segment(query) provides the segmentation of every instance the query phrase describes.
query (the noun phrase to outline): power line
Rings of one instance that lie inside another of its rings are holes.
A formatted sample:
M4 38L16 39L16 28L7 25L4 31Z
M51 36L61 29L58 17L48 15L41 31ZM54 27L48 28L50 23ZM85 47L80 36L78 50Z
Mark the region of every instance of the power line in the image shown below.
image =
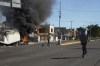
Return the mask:
M100 11L96 11L88 10L81 10L69 9L60 9L64 11L68 11L79 12L100 12ZM58 10L60 8L53 8L54 10Z
M73 9L75 10L69 9L61 9L63 10L72 11L83 12L100 12L100 11L96 11L88 10L77 10Z
M97 23L97 21L79 21L81 20L75 21L74 19L74 22L84 23L82 22L87 23ZM70 20L68 21L61 21L64 22L72 22Z

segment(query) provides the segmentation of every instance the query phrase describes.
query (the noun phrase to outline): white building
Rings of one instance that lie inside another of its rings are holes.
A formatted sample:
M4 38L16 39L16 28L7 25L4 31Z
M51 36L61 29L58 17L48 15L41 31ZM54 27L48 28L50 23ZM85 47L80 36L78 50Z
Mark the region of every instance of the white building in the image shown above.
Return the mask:
M47 40L48 33L50 33L50 38L51 36L50 41L54 41L54 26L49 24L50 25L47 24L45 25L41 25L40 29L39 30L39 34L41 38L41 40Z

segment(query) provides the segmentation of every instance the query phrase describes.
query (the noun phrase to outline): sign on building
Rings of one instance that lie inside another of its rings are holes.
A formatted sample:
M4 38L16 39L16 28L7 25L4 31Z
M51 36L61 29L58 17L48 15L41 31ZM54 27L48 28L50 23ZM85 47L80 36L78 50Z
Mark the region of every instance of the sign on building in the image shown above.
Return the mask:
M4 6L17 8L21 8L21 0L0 0L0 6Z

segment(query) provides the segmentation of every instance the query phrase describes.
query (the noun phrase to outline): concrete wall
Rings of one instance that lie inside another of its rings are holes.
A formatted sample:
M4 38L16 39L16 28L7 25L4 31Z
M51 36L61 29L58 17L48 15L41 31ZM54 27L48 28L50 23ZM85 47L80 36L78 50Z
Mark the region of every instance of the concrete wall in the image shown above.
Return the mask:
M54 34L54 26L49 25L49 33Z

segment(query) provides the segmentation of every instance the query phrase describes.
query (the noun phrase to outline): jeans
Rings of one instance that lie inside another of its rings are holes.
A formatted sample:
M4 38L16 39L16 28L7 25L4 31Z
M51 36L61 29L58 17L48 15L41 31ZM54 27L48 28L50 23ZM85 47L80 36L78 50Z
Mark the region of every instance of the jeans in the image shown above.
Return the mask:
M87 53L86 44L85 42L83 45L82 43L82 47L83 55L85 55Z

